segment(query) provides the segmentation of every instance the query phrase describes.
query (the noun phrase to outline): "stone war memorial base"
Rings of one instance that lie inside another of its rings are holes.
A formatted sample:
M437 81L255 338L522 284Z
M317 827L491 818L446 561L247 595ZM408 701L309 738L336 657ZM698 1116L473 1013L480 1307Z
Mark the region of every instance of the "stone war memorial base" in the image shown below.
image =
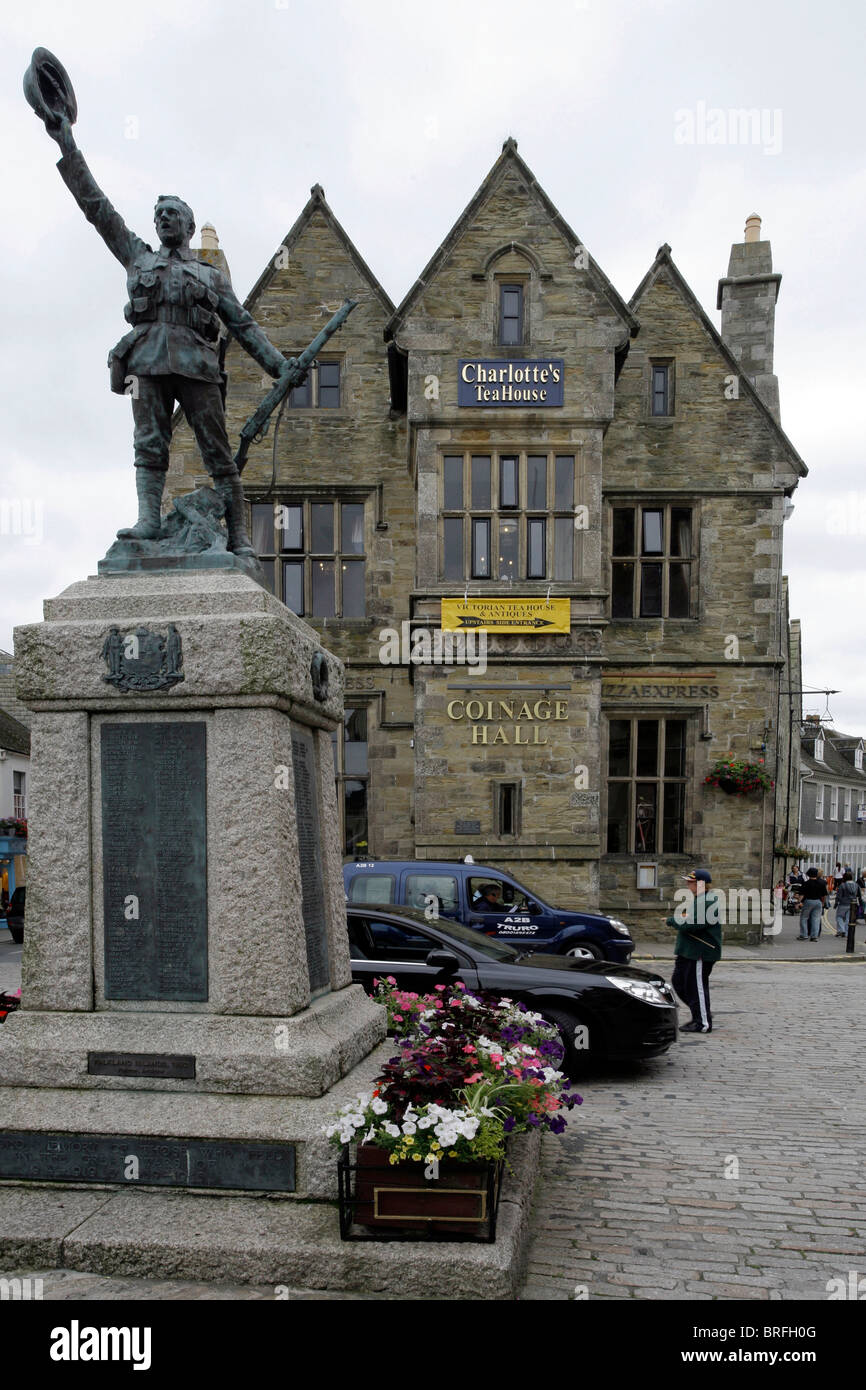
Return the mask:
M321 1132L344 1100L368 1086L388 1055L384 1010L351 981L331 735L343 722L343 670L312 630L245 572L229 567L106 573L76 584L45 604L45 621L15 630L18 695L33 710L28 894L21 1007L0 1029L0 1242L7 1265L46 1265L99 1273L390 1292L408 1297L512 1297L522 1260L539 1145L519 1144L502 1200L497 1243L339 1241L336 1154Z

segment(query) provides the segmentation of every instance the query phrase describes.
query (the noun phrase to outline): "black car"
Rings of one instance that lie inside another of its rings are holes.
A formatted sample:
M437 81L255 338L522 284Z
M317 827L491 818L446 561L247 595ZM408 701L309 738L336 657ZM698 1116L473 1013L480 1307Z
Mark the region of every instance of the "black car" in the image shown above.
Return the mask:
M13 941L18 944L23 943L26 886L18 886L13 892L6 915L6 922Z
M558 1028L566 1050L564 1068L573 1073L583 1061L605 1059L644 1059L665 1053L677 1039L678 1026L677 1004L669 985L657 974L628 965L581 960L520 950L450 920L427 921L423 913L410 909L367 905L347 909L353 979L372 994L374 980L391 974L403 990L428 993L437 985L462 980L468 988L488 990L526 1004Z

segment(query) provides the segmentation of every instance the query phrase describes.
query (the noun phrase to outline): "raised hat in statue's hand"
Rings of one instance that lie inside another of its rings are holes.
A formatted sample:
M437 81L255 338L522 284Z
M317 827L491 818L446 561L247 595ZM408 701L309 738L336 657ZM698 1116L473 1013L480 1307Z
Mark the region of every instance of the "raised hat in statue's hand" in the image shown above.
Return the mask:
M30 65L25 73L23 83L25 97L38 116L47 124L55 124L65 118L71 124L76 123L78 112L77 103L71 81L65 69L58 59L47 49L38 46L33 52Z

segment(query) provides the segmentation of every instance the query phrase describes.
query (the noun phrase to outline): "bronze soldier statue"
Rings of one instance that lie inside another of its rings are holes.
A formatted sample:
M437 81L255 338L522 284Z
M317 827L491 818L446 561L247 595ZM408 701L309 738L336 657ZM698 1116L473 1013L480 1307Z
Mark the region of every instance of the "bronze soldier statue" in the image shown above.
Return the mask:
M194 433L201 456L225 507L229 549L240 556L254 556L246 527L243 488L226 432L219 345L222 323L269 375L297 383L306 373L294 357L287 359L276 349L237 298L226 278L212 266L199 261L189 249L196 222L190 206L174 195L161 195L156 202L154 221L160 247L156 252L129 228L96 183L70 129L77 115L74 96L63 67L45 50L37 50L25 81L26 95L62 152L58 171L84 213L126 270L129 300L124 312L131 329L109 354L112 391L131 395L134 424L134 447L139 514L136 524L117 532L119 538L157 540L161 530L161 504L169 458L172 410L178 401Z

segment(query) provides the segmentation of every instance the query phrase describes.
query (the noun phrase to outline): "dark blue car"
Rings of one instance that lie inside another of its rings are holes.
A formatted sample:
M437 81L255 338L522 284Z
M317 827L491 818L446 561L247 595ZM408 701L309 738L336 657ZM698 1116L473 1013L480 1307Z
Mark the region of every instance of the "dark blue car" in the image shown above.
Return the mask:
M602 913L556 909L501 870L471 862L380 860L345 864L343 871L347 902L354 906L372 903L410 907L423 911L429 922L446 917L528 951L539 951L587 960L606 960L627 964L635 946L627 926L618 919Z

